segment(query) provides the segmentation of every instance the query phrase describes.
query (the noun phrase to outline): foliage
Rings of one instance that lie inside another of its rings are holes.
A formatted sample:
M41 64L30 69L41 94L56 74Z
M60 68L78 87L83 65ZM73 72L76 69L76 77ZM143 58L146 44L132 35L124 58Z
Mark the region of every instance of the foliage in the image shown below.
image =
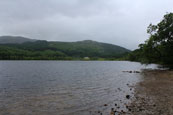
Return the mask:
M169 65L173 65L173 13L167 13L164 17L162 21L156 25L154 25L150 24L147 30L147 31L150 35L150 38L147 40L146 40L144 44L140 44L138 49L129 54L128 59L134 61L140 61L146 63L159 63Z
M86 57L89 57L89 59L94 60L102 59L103 58L109 60L110 60L121 57L126 53L130 51L126 49L119 46L109 44L101 43L93 41L88 40L79 42L50 42L38 40L39 41L31 42L27 42L19 44L1 44L0 47L0 59L3 60L83 60L85 56Z

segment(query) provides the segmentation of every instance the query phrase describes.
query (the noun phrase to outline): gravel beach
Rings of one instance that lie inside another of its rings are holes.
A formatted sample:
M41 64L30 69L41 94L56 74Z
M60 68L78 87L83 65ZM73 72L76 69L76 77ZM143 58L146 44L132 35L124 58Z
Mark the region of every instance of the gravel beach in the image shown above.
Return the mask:
M132 103L128 106L129 110L128 114L133 115L173 115L173 71L163 70L145 70L141 73L143 77L142 79L144 79L136 86L135 87L135 92Z

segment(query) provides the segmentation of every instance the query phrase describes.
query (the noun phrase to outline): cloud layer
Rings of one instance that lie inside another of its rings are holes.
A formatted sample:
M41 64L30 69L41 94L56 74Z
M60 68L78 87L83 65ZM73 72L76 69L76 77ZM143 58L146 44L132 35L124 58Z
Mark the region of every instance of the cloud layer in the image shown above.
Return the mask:
M172 0L122 0L0 0L0 35L18 35L32 38L37 39L47 40L66 41L73 41L84 40L89 39L104 42L120 45L130 49L134 49L137 48L138 44L145 41L148 37L146 30L147 26L151 23L157 24L166 12L172 12L173 8L172 6L173 2Z

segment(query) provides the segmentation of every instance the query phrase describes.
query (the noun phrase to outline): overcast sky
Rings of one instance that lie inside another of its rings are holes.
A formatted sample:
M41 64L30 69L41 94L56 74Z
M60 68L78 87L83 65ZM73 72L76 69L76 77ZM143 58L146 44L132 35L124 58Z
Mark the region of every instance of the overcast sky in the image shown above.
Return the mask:
M144 42L148 38L148 34L146 32L147 26L151 23L155 24L158 23L166 12L173 12L173 0L0 0L0 35L14 35L27 37L35 39L49 40L64 41L75 41L84 40L88 39L97 41L110 43L122 46L131 49L137 48L138 44Z

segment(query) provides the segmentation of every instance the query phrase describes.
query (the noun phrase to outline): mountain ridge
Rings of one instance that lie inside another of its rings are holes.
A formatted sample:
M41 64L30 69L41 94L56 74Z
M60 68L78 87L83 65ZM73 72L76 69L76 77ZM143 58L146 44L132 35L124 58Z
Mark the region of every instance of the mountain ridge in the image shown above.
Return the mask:
M32 39L20 36L0 36L0 44L17 44L15 43L19 44L27 42L31 42L38 41L36 39Z

